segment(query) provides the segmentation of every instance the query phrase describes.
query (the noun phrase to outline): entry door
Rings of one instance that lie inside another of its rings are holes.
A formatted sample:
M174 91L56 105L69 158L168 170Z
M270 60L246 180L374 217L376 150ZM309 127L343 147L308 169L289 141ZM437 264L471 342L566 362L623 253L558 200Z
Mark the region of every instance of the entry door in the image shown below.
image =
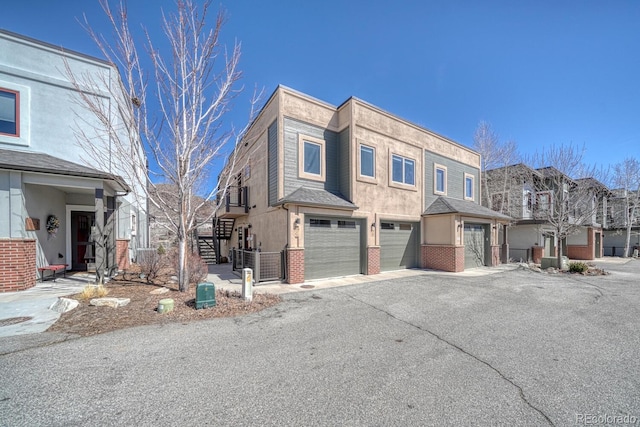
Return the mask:
M95 214L92 212L83 212L73 211L71 214L71 233L72 255L72 269L79 271L87 271L88 264L95 264L95 244L91 238L91 228L95 223Z
M596 258L600 258L601 256L601 238L602 234L600 233L595 233L595 256Z

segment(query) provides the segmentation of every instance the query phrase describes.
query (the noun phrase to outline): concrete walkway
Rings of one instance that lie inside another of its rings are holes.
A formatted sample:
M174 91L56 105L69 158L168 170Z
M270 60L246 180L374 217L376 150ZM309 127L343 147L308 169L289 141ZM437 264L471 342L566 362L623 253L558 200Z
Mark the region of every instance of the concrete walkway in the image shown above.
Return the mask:
M0 293L0 338L45 332L61 315L49 309L58 298L79 293L85 285L95 283L95 275L85 273L75 273L64 278L59 278L55 281L38 282L36 286L30 289L18 292ZM413 269L385 272L375 275L358 275L327 279L313 280L294 285L277 282L268 282L259 284L253 287L255 293L264 293L281 294L323 289L418 276L434 276L479 277L516 269L518 264L506 264L495 267L484 267L466 270L459 273L450 273L438 271ZM231 264L210 265L207 281L213 283L218 289L241 292L241 278L232 271ZM631 259L613 258L602 258L595 263L605 268L608 263L624 264Z

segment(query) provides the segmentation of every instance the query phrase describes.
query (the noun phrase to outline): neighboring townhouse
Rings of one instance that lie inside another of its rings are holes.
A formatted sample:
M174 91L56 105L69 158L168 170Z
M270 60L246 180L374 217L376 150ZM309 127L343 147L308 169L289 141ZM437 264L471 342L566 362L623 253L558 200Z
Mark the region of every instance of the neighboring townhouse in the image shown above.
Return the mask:
M631 223L631 229L629 246L631 250L629 255L633 255L636 249L640 250L640 197L633 192L628 194L622 189L615 189L610 192L609 202L606 213L607 223L604 233L604 256L623 256L627 237L627 229L629 217L632 216Z
M521 163L491 170L485 172L487 195L483 200L487 207L510 216L514 219L505 234L510 259L519 260L533 260L538 263L542 257L555 257L560 246L562 254L572 259L591 260L603 256L602 233L603 223L606 219L607 203L607 187L592 178L574 180L552 167L534 169Z
M129 165L113 164L106 170L88 166L88 157L76 143L75 132L81 128L86 131L100 129L96 119L77 103L77 93L65 73L65 60L73 73L101 76L110 84L120 84L117 68L102 60L9 32L0 30L0 292L25 289L34 285L40 269L57 265L69 270L97 270L100 276L113 273L119 268L126 268L136 248L148 246L145 200L132 184L123 181L121 171ZM96 137L95 144L103 144L105 150L109 150L109 139ZM94 95L111 104L108 92L104 90Z
M230 157L219 178L222 187L230 180L217 215L215 228L220 254L226 255L232 248L265 252L284 252L284 275L290 284L312 279L360 274L376 274L382 271L410 268L429 268L455 272L481 265L491 266L500 263L500 249L497 244L499 229L510 218L480 206L480 155L468 148L353 97L337 107L280 85L271 96L249 129L247 136Z

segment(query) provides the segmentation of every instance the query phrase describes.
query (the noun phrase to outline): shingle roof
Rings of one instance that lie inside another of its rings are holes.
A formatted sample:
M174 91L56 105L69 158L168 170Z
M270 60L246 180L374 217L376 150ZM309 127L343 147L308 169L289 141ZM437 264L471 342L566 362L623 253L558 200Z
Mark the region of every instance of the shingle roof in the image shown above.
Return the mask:
M512 220L512 218L508 216L492 210L473 202L449 198L442 196L440 196L425 210L424 215L431 215L455 213L505 220Z
M302 186L297 189L279 201L276 205L281 205L287 203L294 203L308 206L331 207L347 209L357 209L357 206L347 200L340 194L335 194L322 189L315 189Z
M109 174L98 170L42 153L0 149L0 169L24 171L60 175L101 179L114 181L128 191L131 191L122 178L116 175Z

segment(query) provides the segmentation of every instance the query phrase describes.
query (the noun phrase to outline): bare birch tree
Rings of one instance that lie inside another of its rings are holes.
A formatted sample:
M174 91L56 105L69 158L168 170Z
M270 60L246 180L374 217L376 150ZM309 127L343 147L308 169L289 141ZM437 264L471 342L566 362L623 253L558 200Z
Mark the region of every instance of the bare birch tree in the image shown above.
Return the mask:
M629 157L614 166L612 182L616 189L615 191L618 196L616 200L618 206L614 206L615 211L614 216L618 223L614 225L623 227L626 233L623 257L629 257L631 252L631 237L632 227L639 222L637 216L640 216L640 163L636 158Z
M584 226L596 224L597 210L601 207L599 200L607 190L601 182L607 178L594 166L588 166L583 162L584 148L579 148L571 144L562 146L551 146L535 154L529 161L536 168L537 176L532 177L536 188L536 197L534 213L534 218L543 221L550 226L554 233L558 244L557 259L560 266L562 256L561 243L565 238L582 230Z
M502 195L501 200L505 201L510 190L511 178L509 175L509 171L506 167L517 162L519 158L517 151L517 144L513 141L501 142L497 134L489 123L485 121L480 121L474 135L474 139L473 149L481 154L482 192L482 204L486 207L499 211L505 214L510 214L502 209L507 204L502 202L500 207L493 206L493 195L498 193ZM489 181L486 172L490 170L496 170Z
M101 165L119 163L132 167L116 171L137 188L164 216L166 225L176 236L178 244L178 281L180 291L188 291L188 236L201 222L211 220L198 215L207 201L226 189L229 182L220 183L212 188L205 189L215 161L221 159L228 144L237 144L247 129L235 130L226 122L232 101L240 91L235 87L242 73L238 69L240 46L237 42L230 51L221 44L220 36L226 17L220 10L212 26L207 22L211 1L206 1L200 8L191 0L177 0L175 13L163 14L162 28L169 46L165 52L145 30L143 42L138 42L130 30L126 7L122 2L115 11L106 0L100 0L101 5L112 27L113 42L95 31L85 17L84 26L107 60L119 68L120 84L108 84L91 76L73 75L67 66L67 73L81 95L78 102L100 121L100 129L78 132L78 140L91 159ZM156 191L156 182L173 186L177 193L165 198L165 192ZM98 95L100 88L108 90L116 105L109 105ZM97 138L105 139L105 133L110 145L108 151L95 142ZM251 103L249 123L253 117L256 100L255 95ZM141 59L144 51L150 58ZM147 163L148 156L151 160L151 168Z

